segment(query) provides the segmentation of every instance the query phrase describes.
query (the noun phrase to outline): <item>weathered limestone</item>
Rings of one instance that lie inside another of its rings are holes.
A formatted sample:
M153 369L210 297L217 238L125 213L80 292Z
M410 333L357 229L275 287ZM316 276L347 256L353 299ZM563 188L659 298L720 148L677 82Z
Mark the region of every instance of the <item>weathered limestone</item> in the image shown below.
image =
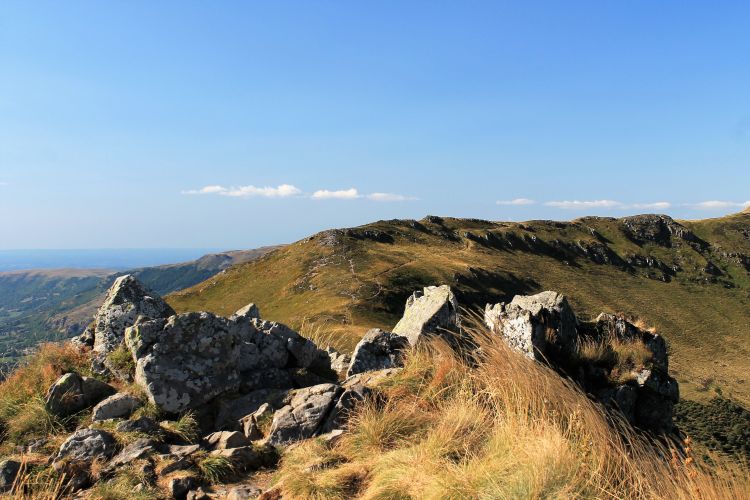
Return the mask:
M419 340L430 335L442 335L448 332L455 332L459 331L458 303L451 289L446 285L425 287L423 291L417 291L407 300L404 315L394 328L393 333L407 337L411 345L416 345Z
M51 413L63 417L71 415L83 410L97 403L108 396L116 392L112 386L95 379L81 376L73 371L60 377L49 389L46 398L46 407Z
M66 440L60 447L54 461L65 459L79 461L90 462L96 459L109 459L116 453L117 449L116 441L112 435L104 431L95 429L79 429Z
M150 292L132 275L126 275L117 278L109 290L103 303L95 317L94 324L94 352L105 355L115 349L122 343L126 328L133 325L139 317L149 319L164 318L174 314L173 309L157 295Z
M531 359L548 359L562 355L570 355L575 351L577 336L577 320L565 297L555 292L547 291L531 296L516 296L509 304L503 303L486 306L484 319L486 325L494 332L502 336L509 345Z
M234 431L221 431L212 433L204 437L203 440L205 447L210 450L223 450L252 445L251 441L242 434L242 433Z
M347 377L358 373L402 366L403 351L409 347L409 338L377 329L371 329L356 346L347 372Z

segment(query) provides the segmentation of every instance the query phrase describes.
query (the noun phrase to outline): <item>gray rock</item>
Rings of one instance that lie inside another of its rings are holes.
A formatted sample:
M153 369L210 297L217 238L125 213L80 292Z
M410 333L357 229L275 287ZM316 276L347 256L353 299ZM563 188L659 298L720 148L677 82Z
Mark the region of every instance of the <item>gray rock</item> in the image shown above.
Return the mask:
M254 485L242 485L233 487L228 491L226 496L226 500L248 500L257 498L262 493L261 489Z
M403 353L410 345L409 338L377 329L370 330L356 346L347 373L347 377L359 373L403 366Z
M98 421L119 418L127 418L138 408L142 405L141 401L133 395L125 393L118 393L107 398L98 403L94 408L92 414L92 421Z
M270 404L264 403L253 413L242 418L239 423L245 436L251 441L256 441L264 438L265 437L261 427L263 423L273 419L274 409Z
M249 439L245 437L242 433L235 431L222 431L218 432L215 432L204 437L204 446L210 450L222 450L247 446L252 444Z
M394 328L393 333L407 337L411 345L416 345L419 340L430 335L443 335L449 332L458 332L460 327L458 313L458 303L451 289L446 285L425 287L423 291L417 291L407 299L404 315Z
M21 466L21 462L6 459L0 462L0 492L7 491L13 486Z
M667 347L664 338L657 334L640 329L625 319L624 317L611 314L602 313L596 319L593 326L600 338L606 338L608 335L621 340L629 341L638 339L642 341L647 348L653 355L653 363L656 367L665 371L668 370L668 360Z
M486 306L484 318L485 324L495 333L501 335L510 346L532 359L549 359L561 356L570 356L575 352L577 341L577 320L565 297L555 292L547 291L531 296L516 296L510 304L502 303Z
M96 429L79 429L63 442L54 460L57 462L65 459L89 462L99 458L107 459L111 458L117 451L117 445L115 440L112 435L104 431Z
M146 434L158 434L161 430L159 424L152 419L144 416L137 419L124 421L117 424L116 429L119 432L136 432Z
M185 456L174 456L175 459L161 468L159 474L161 477L165 477L173 472L185 470L189 470L195 466L195 463L189 454Z
M150 400L162 410L173 413L198 408L220 395L237 391L244 384L245 388L256 386L258 380L263 380L263 372L279 374L281 370L297 368L313 368L328 363L327 354L312 343L284 325L236 315L228 319L204 312L175 315L169 318L140 322L126 330L126 343L136 359L136 382L145 388ZM279 386L287 385L289 377L279 375Z
M94 345L95 338L93 325L90 325L78 336L71 339L71 342L80 349L87 350L92 349Z
M247 446L232 448L215 450L210 453L210 455L223 457L229 460L235 468L243 471L254 470L273 465L277 459L277 455L273 447L269 446Z
M351 362L351 356L344 353L340 353L334 349L330 347L326 349L326 351L329 357L331 369L338 374L345 373L348 369Z
M95 379L81 376L73 371L62 376L49 388L46 398L46 407L51 413L63 417L72 415L85 409L97 403L117 391L112 386Z
M108 465L108 468L113 470L116 468L132 462L132 461L148 457L150 455L155 452L155 444L152 440L145 438L141 438L128 445L114 457Z
M244 317L250 319L260 319L260 313L258 308L255 303L251 303L246 306L235 312L234 316L240 317Z
M640 371L636 375L636 379L639 386L645 390L662 397L674 403L679 402L679 386L676 380L663 372L645 369Z
M186 500L211 500L212 497L208 494L200 487L189 492L186 496Z
M322 384L294 391L290 403L279 410L275 413L269 434L268 443L275 445L282 445L312 437L317 434L342 391L341 387L333 384Z
M357 405L373 395L373 390L362 384L355 384L345 389L330 412L320 431L322 433L328 433L336 429L340 429L345 428L351 412L355 409Z
M340 441L344 434L344 429L335 429L331 431L321 435L317 438L324 443L329 447L333 447Z
M112 351L123 342L126 327L134 325L139 316L148 319L164 318L175 314L171 307L158 296L149 291L135 278L131 274L117 278L107 293L105 300L95 316L94 327L94 352L100 354L106 354Z
M248 394L232 398L220 398L216 405L218 409L217 415L215 419L214 428L222 430L241 430L240 420L247 415L254 413L267 404L275 411L280 408L288 404L291 398L290 392L286 391L275 390L259 389Z
M167 490L173 499L178 500L185 500L189 492L197 487L198 481L194 476L186 476L185 477L173 478L168 481L167 486Z

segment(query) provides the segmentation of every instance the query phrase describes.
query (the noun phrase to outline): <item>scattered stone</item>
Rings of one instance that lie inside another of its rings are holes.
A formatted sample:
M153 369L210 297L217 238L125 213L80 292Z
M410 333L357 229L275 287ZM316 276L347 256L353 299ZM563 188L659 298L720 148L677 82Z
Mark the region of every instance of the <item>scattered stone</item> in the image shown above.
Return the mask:
M184 477L174 478L170 479L167 484L167 490L173 499L178 500L185 500L189 492L197 487L198 481L194 476L185 476Z
M196 444L191 445L168 445L167 450L166 450L168 454L177 457L186 457L192 455L200 450L200 445Z
M344 353L340 353L334 349L329 346L326 350L329 357L331 369L338 374L345 373L348 369L351 362L351 356Z
M117 451L117 445L115 440L112 435L104 431L96 429L79 429L63 442L54 460L57 461L64 459L89 462L99 458L108 459L112 457Z
M242 433L234 431L222 431L210 434L203 439L205 447L210 450L223 450L233 448L237 448L251 445L250 440Z
M265 438L264 434L261 428L261 423L272 420L273 419L274 409L270 404L265 403L253 413L242 418L239 423L243 430L245 437L252 441L256 441Z
M128 445L112 459L108 466L109 469L113 469L132 462L139 459L145 458L152 454L155 450L154 446L155 444L152 440L145 438L141 438Z
M419 340L428 335L443 335L449 331L458 332L460 326L458 315L458 301L448 285L425 287L423 291L417 291L407 299L404 315L394 328L393 333L407 337L411 345L416 345Z
M137 419L124 421L117 424L116 429L119 432L137 432L145 434L155 434L160 432L161 428L157 422L150 418L145 416Z
M239 470L254 470L275 465L278 459L278 455L274 448L270 445L256 447L252 446L247 446L224 449L218 449L211 452L211 455L223 457L227 459Z
M116 391L112 386L95 379L81 376L73 371L60 377L48 390L46 398L46 406L49 412L62 417L69 416L79 412L99 402Z
M98 421L119 418L128 418L135 410L141 406L141 401L133 395L125 393L118 393L107 398L98 403L94 408L92 414L92 421Z
M194 463L193 459L188 456L182 456L178 457L173 461L161 468L159 475L163 477L177 471L188 470L194 467L195 463Z
M0 462L0 492L7 491L13 486L21 466L21 462L7 459Z
M577 339L577 320L565 297L557 292L547 291L531 296L516 296L510 304L502 303L486 306L484 319L487 326L494 332L502 336L509 345L531 359L549 359L574 353Z
M396 367L403 366L403 351L409 347L409 338L385 331L376 328L370 330L356 346L346 376L351 376L358 373Z
M255 485L242 485L233 487L228 491L226 496L226 500L248 500L257 498L263 491Z
M333 384L322 384L311 387L294 391L290 403L279 410L275 413L269 434L268 443L275 445L281 445L312 437L319 431L336 400L342 391L341 387Z
M171 307L158 296L149 291L132 275L125 275L116 279L114 283L109 290L103 303L96 315L94 322L94 352L105 355L118 347L123 341L126 328L132 326L140 316L146 319L164 318L175 314Z

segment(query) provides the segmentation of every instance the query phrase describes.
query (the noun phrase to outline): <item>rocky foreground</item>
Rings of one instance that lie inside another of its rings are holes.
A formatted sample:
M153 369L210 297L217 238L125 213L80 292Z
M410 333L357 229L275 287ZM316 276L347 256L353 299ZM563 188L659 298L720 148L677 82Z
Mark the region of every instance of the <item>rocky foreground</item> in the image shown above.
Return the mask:
M123 276L113 284L91 327L73 342L82 350L91 353L94 378L68 372L49 388L46 399L47 412L63 417L90 411L88 422L68 437L50 459L55 469L64 474L66 490L81 496L97 481L107 481L118 468L136 462L142 465L140 490L162 483L172 498L279 498L278 490L263 491L251 484L213 489L192 472L199 457L226 458L233 470L246 472L272 468L286 447L313 437L332 444L346 432L349 415L363 400L378 401L378 385L399 371L409 350L433 337L441 337L467 356L481 356L473 341L475 327L462 313L454 295L448 286L429 287L414 293L407 301L404 316L390 333L376 328L367 333L350 356L318 346L283 324L262 319L257 307L251 304L227 318L204 312L177 314L159 297L148 291L133 276ZM510 303L488 304L483 319L487 331L502 338L511 348L577 382L586 393L624 420L655 435L673 433L672 410L679 397L678 383L669 375L665 339L618 316L603 314L591 322L579 321L564 297L553 291L530 296L516 296ZM176 417L188 414L196 420L201 438L169 431L156 419L138 411L146 405L153 407L152 415ZM0 465L0 486L9 488L22 464L8 459ZM116 438L116 433L134 435L125 447Z

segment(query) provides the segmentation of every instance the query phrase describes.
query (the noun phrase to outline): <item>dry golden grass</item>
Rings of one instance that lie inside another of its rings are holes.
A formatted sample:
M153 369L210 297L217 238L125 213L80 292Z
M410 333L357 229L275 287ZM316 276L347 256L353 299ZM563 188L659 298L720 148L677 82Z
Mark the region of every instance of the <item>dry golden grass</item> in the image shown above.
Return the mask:
M474 333L483 355L472 368L440 341L410 354L403 372L381 385L387 401L379 407L372 403L361 406L352 419L348 433L333 448L313 439L289 451L283 458L277 480L285 498L351 498L374 499L397 498L609 498L708 499L749 498L750 482L747 469L715 458L711 465L701 463L675 445L657 444L634 432L627 424L608 416L570 381L508 349L502 341L478 331Z

